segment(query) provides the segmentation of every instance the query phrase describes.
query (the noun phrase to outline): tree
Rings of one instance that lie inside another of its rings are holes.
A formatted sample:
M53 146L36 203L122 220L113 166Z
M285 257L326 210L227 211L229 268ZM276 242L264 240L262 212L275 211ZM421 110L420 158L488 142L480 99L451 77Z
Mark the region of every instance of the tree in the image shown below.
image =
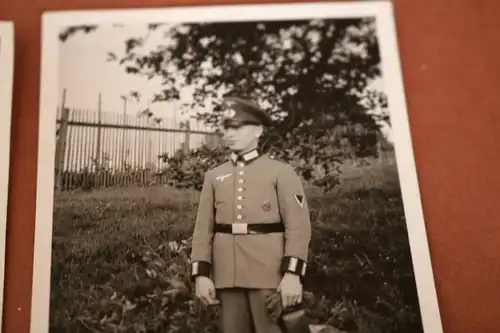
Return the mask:
M143 49L148 36L137 36L126 39L124 55L109 53L109 60L118 62L127 73L162 80L163 89L155 95L154 102L179 99L179 88L186 86L194 87L193 101L187 108L203 107L211 103L213 112L197 114L197 118L209 124L218 124L221 115L220 98L226 94L235 94L259 101L275 120L275 125L264 133L262 144L263 150L272 150L281 158L296 164L298 172L305 178L326 189L331 189L337 182L339 161L347 155L362 157L375 155L380 121L388 121L387 115L375 116L371 111L376 108L384 109L388 106L385 96L379 92L367 90L368 83L380 76L380 58L374 20L370 18L352 19L182 24L165 28L166 41L152 50ZM164 158L176 167L176 182L184 184L183 178L193 182L192 175L202 176L207 167L200 162L179 168L181 156ZM97 27L73 27L61 34L61 39L80 30L88 33ZM187 160L202 161L199 157L203 150L193 151ZM149 31L158 30L163 24L149 24ZM220 161L221 152L214 153L214 161Z

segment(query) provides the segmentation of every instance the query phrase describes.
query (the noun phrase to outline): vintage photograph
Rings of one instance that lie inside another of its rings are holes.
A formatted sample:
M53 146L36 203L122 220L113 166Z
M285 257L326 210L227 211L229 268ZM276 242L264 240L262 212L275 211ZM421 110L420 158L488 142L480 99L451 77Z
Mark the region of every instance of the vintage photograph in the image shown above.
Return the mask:
M48 12L43 14L42 61L35 254L31 327L32 333L135 332L170 332L273 333L277 332L412 333L441 333L441 325L414 161L392 5L389 1L341 2L174 7L170 8Z
M2 319L5 270L5 259L7 212L9 183L10 153L11 122L12 108L14 61L14 24L10 21L0 21L0 159L3 163L0 163L0 319Z

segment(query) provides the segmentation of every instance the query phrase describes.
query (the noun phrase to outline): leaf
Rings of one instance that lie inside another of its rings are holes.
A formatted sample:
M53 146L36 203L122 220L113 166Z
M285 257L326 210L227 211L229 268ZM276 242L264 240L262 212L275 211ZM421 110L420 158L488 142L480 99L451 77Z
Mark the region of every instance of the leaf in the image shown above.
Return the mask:
M154 24L150 23L149 25L148 23L148 29L152 30L156 30L159 27L163 25L164 24L158 23Z
M71 26L65 29L59 34L59 38L61 42L65 42L71 37L77 33L82 31L85 35L94 31L99 27L96 25L80 25L78 26Z
M107 62L108 60L108 62L117 60L117 56L113 53L112 52L108 52L107 56L108 54Z
M132 310L136 308L137 306L138 305L134 304L128 300L127 300L123 306L123 311L124 313Z
M172 288L180 290L187 289L187 288L184 282L180 280L172 279L167 279L167 281L170 285Z
M145 271L148 277L153 278L153 279L156 278L157 275L155 271L154 270L146 269Z
M338 330L332 326L328 325L310 325L309 328L311 333L346 333L348 332Z
M135 67L127 66L125 70L128 74L137 74L139 73L139 69Z
M125 41L125 52L128 53L129 53L135 48L142 45L143 41L141 38L130 38Z

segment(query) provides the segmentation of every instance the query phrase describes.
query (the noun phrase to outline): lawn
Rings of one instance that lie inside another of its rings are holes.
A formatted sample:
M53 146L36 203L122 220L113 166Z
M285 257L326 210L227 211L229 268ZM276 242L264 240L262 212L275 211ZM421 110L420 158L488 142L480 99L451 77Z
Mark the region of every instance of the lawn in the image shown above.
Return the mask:
M55 197L54 212L50 329L50 333L69 332L219 332L216 325L216 309L206 309L193 299L192 286L187 278L188 268L189 241L197 208L198 193L163 187L111 189L96 192L57 193ZM392 165L375 165L347 168L343 174L341 185L331 193L324 195L312 190L308 194L313 225L310 268L306 283L308 315L317 322L331 325L350 333L371 333L422 332L417 296L396 168Z

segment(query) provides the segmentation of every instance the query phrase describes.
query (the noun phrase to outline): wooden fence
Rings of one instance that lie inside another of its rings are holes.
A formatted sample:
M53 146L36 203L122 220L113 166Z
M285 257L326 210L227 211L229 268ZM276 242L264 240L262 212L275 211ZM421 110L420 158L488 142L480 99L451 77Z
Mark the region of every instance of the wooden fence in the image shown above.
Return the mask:
M101 109L100 97L97 111L84 110L66 107L63 95L63 102L57 113L57 124L55 162L55 186L57 190L85 189L136 184L164 183L168 180L162 176L158 176L158 172L165 166L160 156L164 154L171 156L179 150L186 152L203 144L214 146L219 144L219 137L216 133L194 126L188 122L177 124L170 119L156 118L149 114L135 115L104 112Z

